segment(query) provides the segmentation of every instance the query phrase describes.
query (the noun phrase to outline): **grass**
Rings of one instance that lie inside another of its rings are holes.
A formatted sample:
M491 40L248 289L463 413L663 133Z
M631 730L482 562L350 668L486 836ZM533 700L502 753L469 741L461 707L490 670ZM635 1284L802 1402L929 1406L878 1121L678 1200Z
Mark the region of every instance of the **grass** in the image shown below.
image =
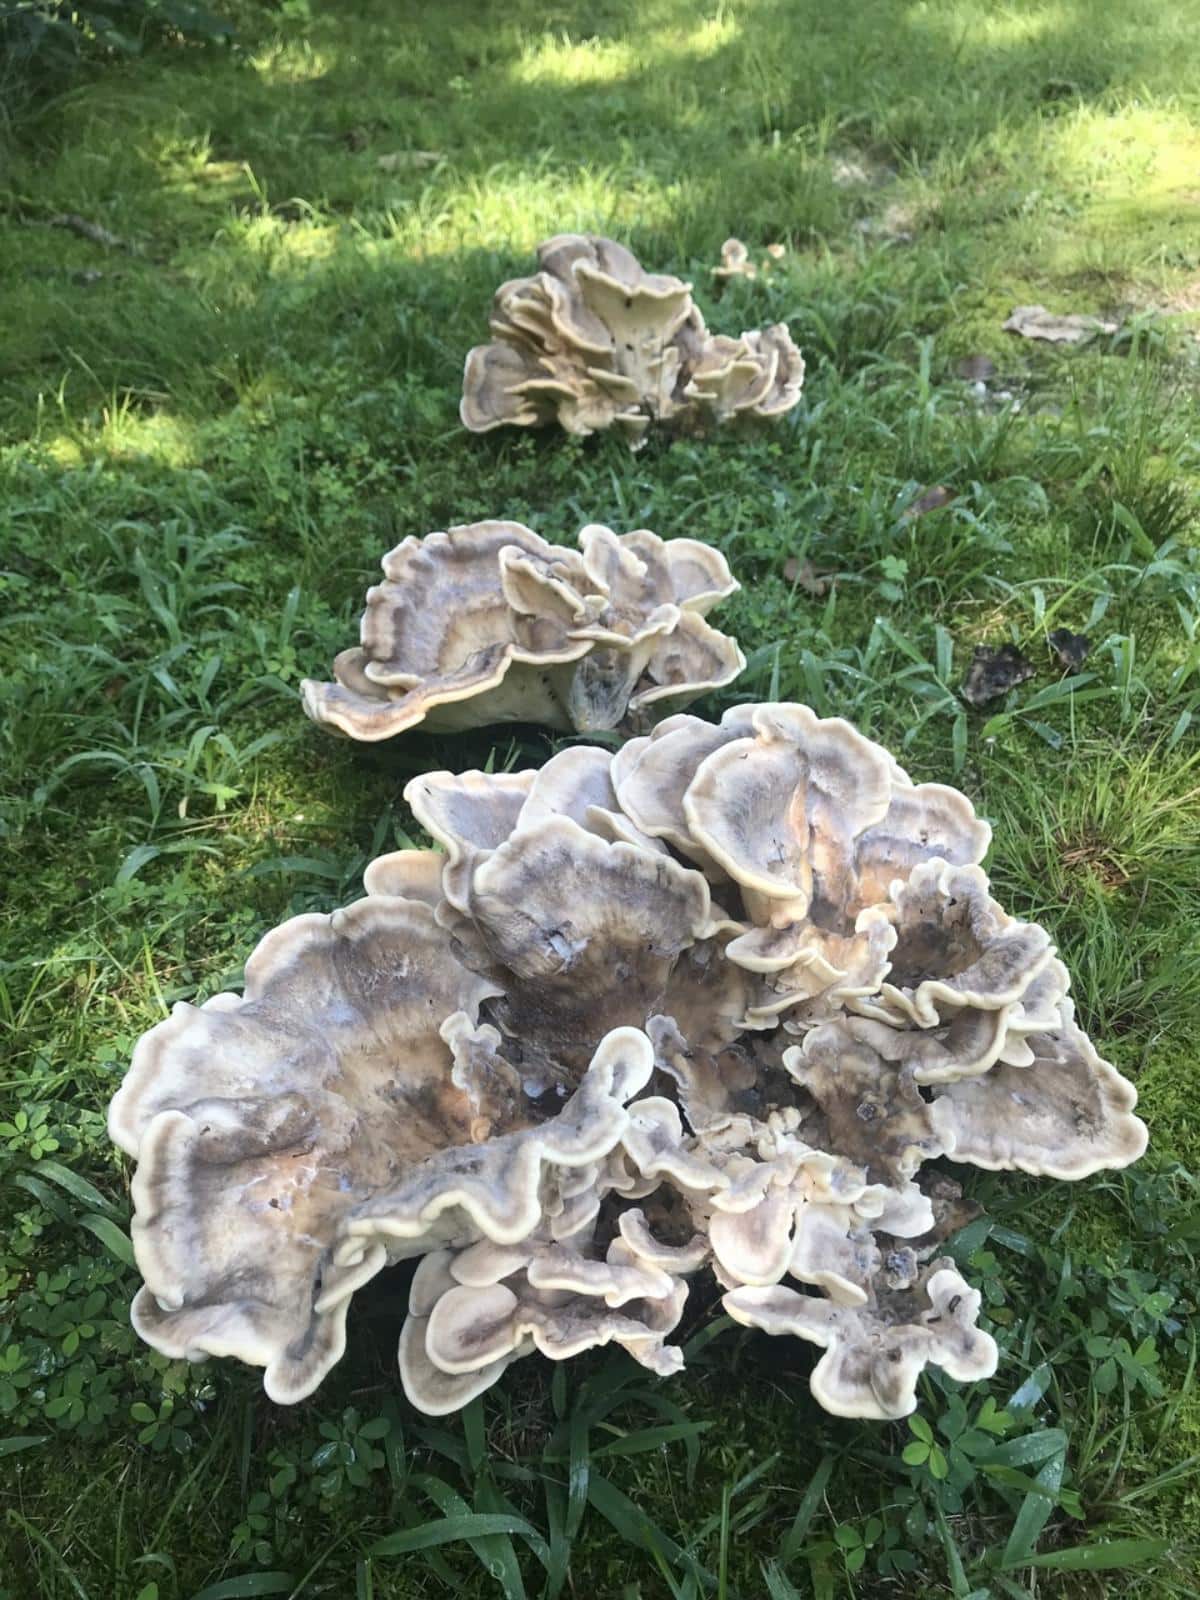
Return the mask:
M953 0L829 9L806 0L638 0L253 7L245 0L236 51L171 50L84 76L8 129L0 178L0 581L7 611L0 822L7 856L0 973L0 1178L9 1225L0 1255L0 1449L5 1455L0 1591L5 1600L207 1600L254 1595L699 1597L1194 1597L1200 1524L1194 1306L1200 1224L1194 1042L1200 1022L1200 570L1197 563L1200 70L1197 0ZM1082 1021L1142 1093L1153 1153L1135 1172L1064 1187L980 1176L990 1217L957 1242L1005 1351L998 1377L965 1393L927 1381L918 1428L838 1422L808 1399L809 1351L691 1321L688 1374L661 1386L624 1361L523 1362L462 1418L434 1424L406 1410L393 1371L405 1275L386 1275L356 1301L347 1359L310 1404L280 1412L245 1371L165 1363L129 1332L128 1179L101 1122L134 1040L171 1002L233 986L257 936L290 913L353 899L364 862L413 828L398 793L413 771L543 759L551 746L530 729L364 750L323 737L300 716L295 686L345 644L381 553L404 536L487 515L516 517L561 540L590 519L719 543L745 585L719 616L751 657L736 697L790 696L855 719L921 776L958 782L997 825L991 868L1005 903L1048 924L1072 970ZM712 324L727 332L786 317L810 364L805 406L770 434L626 452L616 441L465 435L455 418L460 367L498 281L527 271L537 239L568 228L616 233L653 266L690 275ZM1078 350L1020 344L999 328L1014 304L1109 313L1121 330ZM972 712L956 692L977 643L1020 642L1039 672L1009 699ZM707 272L727 234L789 245L782 268L716 296ZM1083 671L1064 681L1045 640L1059 626L1090 634ZM110 250L49 222L73 211L124 241ZM829 576L820 599L786 575L793 557ZM997 366L981 395L957 371L975 355ZM937 483L955 497L920 517L905 510ZM404 151L437 152L432 166L378 161Z

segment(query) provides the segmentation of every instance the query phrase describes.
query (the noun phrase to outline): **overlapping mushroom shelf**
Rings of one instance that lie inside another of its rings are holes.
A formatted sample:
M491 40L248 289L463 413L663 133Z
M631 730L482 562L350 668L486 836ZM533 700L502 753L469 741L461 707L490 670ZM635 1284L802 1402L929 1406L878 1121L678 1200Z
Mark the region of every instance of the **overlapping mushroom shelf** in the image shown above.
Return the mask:
M533 1350L557 1360L611 1342L660 1375L683 1364L672 1342L695 1273L714 1272L737 1321L824 1347L811 1379L817 1401L835 1414L887 1419L912 1410L919 1373L931 1362L959 1381L990 1375L998 1350L977 1320L981 1299L938 1248L974 1212L951 1175L955 1163L1068 1180L1135 1161L1146 1145L1132 1090L1075 1026L1066 972L1043 928L1010 917L992 900L982 867L990 830L954 788L911 781L887 752L844 723L793 704L737 706L717 724L678 714L616 752L574 746L533 772L426 774L408 785L407 800L440 849L400 851L371 863L362 900L329 916L299 916L267 935L247 963L245 993L179 1007L142 1040L109 1115L112 1138L136 1159L134 1244L145 1283L133 1306L141 1336L171 1357L233 1356L264 1367L267 1393L288 1402L310 1393L342 1353L351 1294L389 1262L419 1256L398 1358L409 1399L433 1414L458 1408Z
M467 429L482 433L504 425L539 426L554 422L581 437L615 426L638 449L652 423L690 432L742 418L771 419L798 405L805 362L783 323L729 337L710 333L692 297L692 285L671 275L646 273L628 248L601 236L564 234L545 241L538 248L539 271L533 276L504 282L495 293L490 320L493 342L473 348L467 356L460 416Z
M452 731L504 721L534 721L560 731L603 731L730 683L746 665L737 643L704 620L710 610L739 587L720 551L693 539L662 540L646 529L620 535L595 523L580 530L578 550L554 546L518 522L487 521L406 539L383 559L384 582L368 590L359 646L335 657L333 683L304 680L303 706L316 723L361 741L379 741L422 723L434 730Z

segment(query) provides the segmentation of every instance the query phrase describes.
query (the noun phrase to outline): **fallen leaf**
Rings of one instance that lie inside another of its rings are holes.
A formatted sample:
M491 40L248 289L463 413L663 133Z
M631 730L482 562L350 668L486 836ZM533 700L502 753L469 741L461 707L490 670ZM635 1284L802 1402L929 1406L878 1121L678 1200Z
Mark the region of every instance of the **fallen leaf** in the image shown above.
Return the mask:
M357 125L344 131L340 136L341 141L350 151L355 152L362 150L369 141L369 135L365 127Z
M394 172L410 169L420 169L434 166L445 158L442 152L419 150L395 152L379 156L376 163L379 170L386 172Z
M965 380L973 382L985 382L995 376L997 371L995 363L984 354L975 354L964 358L956 364L956 374Z
M963 699L973 706L982 705L1005 694L1011 689L1035 675L1035 669L1021 651L1011 644L1006 644L996 649L985 646L977 646L969 669L960 690Z
M1091 641L1086 635L1074 633L1066 629L1056 629L1048 634L1048 644L1063 666L1075 673L1081 669L1091 649Z
M905 510L902 515L904 520L912 520L948 505L956 498L956 492L943 485L934 485L924 490Z
M1058 343L1080 343L1102 333L1111 334L1117 331L1118 324L1087 314L1053 314L1041 305L1016 307L1003 325L1003 330L1015 333L1023 337Z
M793 557L784 562L783 575L786 581L798 585L814 598L822 598L829 588L830 573L816 569L808 558L801 559Z

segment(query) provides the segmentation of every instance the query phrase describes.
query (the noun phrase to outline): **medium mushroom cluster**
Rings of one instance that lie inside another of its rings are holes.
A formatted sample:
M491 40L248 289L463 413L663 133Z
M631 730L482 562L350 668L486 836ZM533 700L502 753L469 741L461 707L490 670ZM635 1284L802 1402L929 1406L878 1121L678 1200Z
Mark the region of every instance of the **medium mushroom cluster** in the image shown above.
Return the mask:
M564 233L540 244L537 274L503 283L495 294L490 321L493 342L472 348L466 359L460 417L467 429L482 433L504 425L542 426L555 421L567 432L583 437L614 426L638 449L653 422L691 433L741 417L776 418L799 404L805 362L783 323L729 337L710 333L692 297L692 285L671 275L646 273L629 249L605 237Z
M683 1364L673 1343L694 1274L712 1270L737 1321L824 1347L811 1379L817 1401L836 1415L889 1418L910 1412L926 1364L964 1381L991 1374L997 1346L976 1324L981 1299L938 1248L971 1212L947 1169L956 1163L1070 1179L1133 1162L1146 1145L1132 1087L1100 1058L1074 1022L1066 973L1045 930L1007 915L991 897L982 867L990 830L954 788L912 781L879 744L798 704L736 706L717 724L678 714L617 751L570 747L533 772L422 775L405 796L439 849L399 851L371 863L362 900L329 916L298 916L266 936L246 965L245 994L181 1006L143 1038L110 1113L111 1136L137 1160L133 1238L144 1280L133 1319L148 1342L172 1357L233 1356L264 1367L267 1393L283 1402L307 1396L341 1355L351 1294L388 1263L419 1256L398 1357L406 1394L427 1413L455 1410L532 1350L557 1360L611 1342L660 1375Z
M537 722L560 731L607 731L666 702L679 706L736 678L746 662L736 642L705 621L708 611L739 588L719 550L687 537L666 541L643 529L620 535L595 523L580 530L578 551L553 545L520 523L491 520L406 539L383 559L384 581L368 590L359 646L342 652L333 660L334 682L303 681L304 708L316 723L361 741L380 741L423 723L432 730L451 731L506 721Z

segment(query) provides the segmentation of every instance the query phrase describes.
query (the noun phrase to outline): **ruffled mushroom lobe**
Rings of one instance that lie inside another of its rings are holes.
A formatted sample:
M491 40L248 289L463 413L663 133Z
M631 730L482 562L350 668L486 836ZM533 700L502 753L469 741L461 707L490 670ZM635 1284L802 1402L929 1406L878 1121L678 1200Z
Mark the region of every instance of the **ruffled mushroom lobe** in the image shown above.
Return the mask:
M384 1264L384 1248L371 1238L336 1252L354 1207L405 1167L418 1167L432 1152L469 1139L470 1105L446 1078L447 1049L430 1015L475 1014L492 986L447 956L430 908L412 900L371 897L331 916L302 916L268 934L246 965L246 993L197 1008L184 1004L140 1041L131 1069L109 1108L109 1135L139 1161L133 1184L133 1242L144 1280L134 1317L144 1337L171 1356L231 1355L266 1368L267 1391L283 1401L309 1394L342 1352L346 1303L353 1289Z
M736 1321L771 1334L790 1334L826 1347L810 1378L813 1395L824 1409L838 1416L886 1420L908 1416L916 1407L915 1385L925 1365L937 1365L958 1382L978 1381L993 1375L999 1357L994 1339L975 1325L982 1297L965 1283L948 1260L934 1263L912 1289L885 1295L872 1307L849 1307L781 1287L740 1288L724 1295L723 1306Z

